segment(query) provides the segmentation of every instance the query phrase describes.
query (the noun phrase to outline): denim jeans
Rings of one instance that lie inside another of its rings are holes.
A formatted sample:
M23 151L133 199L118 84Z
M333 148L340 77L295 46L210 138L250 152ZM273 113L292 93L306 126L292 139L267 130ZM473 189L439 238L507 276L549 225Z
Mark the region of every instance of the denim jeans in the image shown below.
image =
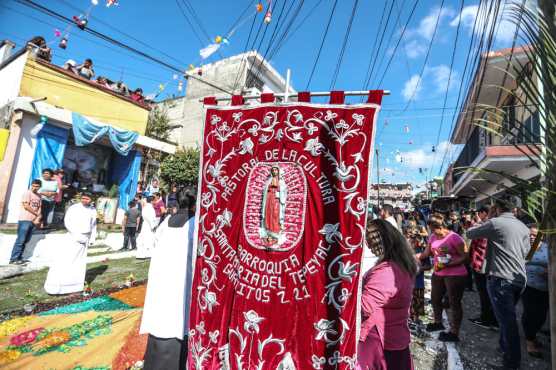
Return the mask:
M520 367L521 359L521 345L515 307L524 289L522 286L513 284L511 281L492 276L488 276L487 287L493 310L499 324L500 332L500 346L503 353L503 365L508 368L517 369Z
M21 260L24 250L26 244L27 244L31 237L34 226L31 221L18 221L17 238L13 247L10 262L15 262L13 261Z
M124 234L124 238L123 249L127 249L129 244L131 243L131 249L136 249L136 234L137 228L138 227L135 226L131 227L125 227Z

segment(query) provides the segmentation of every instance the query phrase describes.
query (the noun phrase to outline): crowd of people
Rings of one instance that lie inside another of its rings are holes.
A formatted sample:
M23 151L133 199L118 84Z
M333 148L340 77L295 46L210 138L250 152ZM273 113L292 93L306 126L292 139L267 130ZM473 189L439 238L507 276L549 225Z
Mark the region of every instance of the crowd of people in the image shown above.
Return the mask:
M494 205L467 212L434 213L426 218L419 212L396 213L391 205L382 205L377 219L369 218L366 236L368 246L378 259L374 266L364 273L361 300L361 334L358 346L358 359L361 369L412 369L412 360L409 348L412 331L440 332L437 339L446 342L462 341L460 330L466 309L462 302L465 293L476 289L481 310L471 313L470 322L484 329L499 330L503 369L518 369L521 364L521 342L519 325L523 326L528 356L543 357L537 335L545 322L548 310L548 251L546 243L537 241L538 230L535 224L525 225L506 201L496 201ZM141 332L149 334L145 368L163 363L170 369L183 367L187 352L188 310L190 304L193 265L192 256L195 198L174 184L165 196L156 178L145 188L139 183L135 199L130 202L122 223L124 249L137 249L136 258L151 258L147 291ZM44 287L49 294L65 294L84 290L87 248L94 239L97 218L90 193L81 193L80 201L67 209L64 220L70 239L51 266ZM60 198L63 172L44 169L41 179L33 180L30 188L23 197L17 239L13 249L11 263L20 264L25 246L34 228L47 225L54 205ZM430 274L432 321L425 325L422 320L426 313L425 282ZM173 243L179 233L188 236L184 243ZM521 299L523 312L519 321L516 306ZM444 310L448 315L448 328L442 321Z
M108 77L102 76L95 77L96 75L93 66L93 60L87 57L81 64L77 64L77 62L72 59L67 60L64 64L62 68L69 72L87 80L91 80L95 82L99 85L109 90L113 91L134 101L141 104L145 104L150 103L145 99L142 88L136 88L135 90L131 90L121 81L111 81ZM48 45L43 36L36 36L27 43L36 58L51 63L52 61L52 50Z
M485 329L498 330L500 334L500 351L503 358L501 369L518 369L521 364L521 343L516 305L521 300L523 308L521 320L528 356L542 358L541 344L537 339L537 335L546 321L548 309L548 246L541 240L535 244L538 231L536 224L526 225L515 208L510 207L508 201L496 201L492 207L482 207L475 211L451 212L447 214L433 213L427 220L418 212L396 213L391 205L383 205L379 216L402 233L413 252L419 267L415 277L409 312L409 328L416 329L422 326L421 317L425 312L424 285L424 272L431 271L431 300L433 319L424 329L429 332L439 332L438 339L445 342L459 342L460 330L464 314L463 297L466 291L477 291L480 304L478 315L469 319L473 324ZM445 328L442 318L444 309L448 314L449 328Z

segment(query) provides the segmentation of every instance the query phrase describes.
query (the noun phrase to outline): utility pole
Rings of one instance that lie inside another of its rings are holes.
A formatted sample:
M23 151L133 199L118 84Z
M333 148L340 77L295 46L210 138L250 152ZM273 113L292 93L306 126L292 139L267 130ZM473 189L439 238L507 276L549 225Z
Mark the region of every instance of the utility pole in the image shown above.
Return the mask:
M379 156L379 149L375 149L376 160L377 164L377 207L380 208L380 175Z
M556 363L556 235L554 231L556 228L556 198L555 194L556 188L556 179L554 178L556 171L556 161L548 156L547 153L556 153L556 138L554 137L555 123L554 113L556 108L556 102L552 96L553 92L549 89L554 87L549 84L543 84L550 77L550 70L555 66L548 66L543 62L540 67L544 79L539 79L541 86L537 87L543 96L539 99L543 102L539 108L547 112L548 119L545 123L544 142L545 149L542 154L546 165L543 184L547 191L547 199L545 205L543 219L542 228L548 231L546 234L549 253L549 274L548 278L549 288L549 299L551 343L551 360L553 367ZM554 0L538 0L538 11L543 13L538 15L539 22L542 17L546 23L548 30L547 34L540 34L539 37L542 44L538 47L548 49L552 47L556 41L555 7ZM546 51L545 55L550 52Z

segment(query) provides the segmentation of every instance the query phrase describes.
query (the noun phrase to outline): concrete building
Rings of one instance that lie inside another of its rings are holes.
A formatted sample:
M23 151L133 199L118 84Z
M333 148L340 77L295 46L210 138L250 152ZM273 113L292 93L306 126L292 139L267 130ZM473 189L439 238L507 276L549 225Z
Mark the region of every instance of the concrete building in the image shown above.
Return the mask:
M176 146L144 136L150 108L38 57L32 48L24 47L13 54L14 43L0 42L0 48L0 178L0 222L14 223L18 221L22 196L34 178L39 178L43 168L57 169L62 168L67 172L63 182L69 186L58 209L63 217L64 205L82 190L93 191L98 198L107 194L109 189L115 185L119 185L119 194L112 204L113 214L122 215L127 206L127 200L134 197L140 175L143 152L148 149L174 154ZM98 131L85 145L82 135L76 140L75 124ZM118 145L123 142L130 138L126 147Z
M528 104L519 82L523 75L532 73L529 67L528 58L523 48L515 48L513 56L510 49L506 49L490 52L482 56L478 71L471 84L465 102L459 115L450 141L454 144L465 144L456 161L448 168L444 183L447 195L468 196L478 204L485 202L492 196L499 196L516 185L506 178L486 171L497 171L526 180L533 180L540 177L540 171L530 159L532 154L538 153L542 149L540 137L541 132L537 107ZM501 126L505 129L501 133L511 131L514 135L505 134L501 135L493 133ZM487 170L482 172L474 171L462 171L462 168L473 168ZM511 62L510 72L515 78L504 73L508 66ZM489 126L488 130L477 125L478 121ZM485 107L496 107L498 112L504 112L496 114L494 109ZM502 90L496 86L504 86Z
M369 199L371 206L377 206L380 199L380 204L390 204L395 208L399 208L402 210L409 210L412 206L413 192L413 188L410 183L396 184L371 184Z
M193 73L200 71L199 78L209 83L205 83L190 77L187 84L185 96L173 99L169 99L159 103L160 108L167 110L171 125L182 126L173 130L170 140L177 143L183 147L199 147L204 118L204 112L203 104L199 100L207 96L228 97L230 95L208 84L212 84L234 94L253 95L263 92L269 92L284 93L286 88L286 81L256 50L245 53L234 56L203 66ZM296 91L291 88L290 89L291 94ZM248 104L255 103L251 100Z

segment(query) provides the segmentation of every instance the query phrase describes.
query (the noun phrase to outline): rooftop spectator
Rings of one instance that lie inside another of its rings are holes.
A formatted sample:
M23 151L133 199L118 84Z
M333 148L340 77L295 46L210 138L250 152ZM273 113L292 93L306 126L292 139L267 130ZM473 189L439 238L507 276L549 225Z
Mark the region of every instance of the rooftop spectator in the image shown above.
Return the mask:
M127 87L122 81L118 81L117 83L111 85L112 90L120 94L125 96L129 96L129 91Z
M131 99L139 103L143 103L144 102L143 91L141 88L137 88L131 95Z
M77 66L77 64L74 60L70 59L64 63L63 68L64 69L72 73L77 74L78 74L76 66Z
M87 58L88 59L85 59L84 63L76 67L79 75L84 78L91 80L95 75L93 67L93 63L91 59Z
M108 83L107 78L103 76L98 76L96 80L96 83L106 88L111 89L111 87Z
M51 50L48 46L45 40L42 36L37 36L27 42L27 46L29 46L32 48L32 52L37 59L41 59L50 63L52 58L51 54Z

